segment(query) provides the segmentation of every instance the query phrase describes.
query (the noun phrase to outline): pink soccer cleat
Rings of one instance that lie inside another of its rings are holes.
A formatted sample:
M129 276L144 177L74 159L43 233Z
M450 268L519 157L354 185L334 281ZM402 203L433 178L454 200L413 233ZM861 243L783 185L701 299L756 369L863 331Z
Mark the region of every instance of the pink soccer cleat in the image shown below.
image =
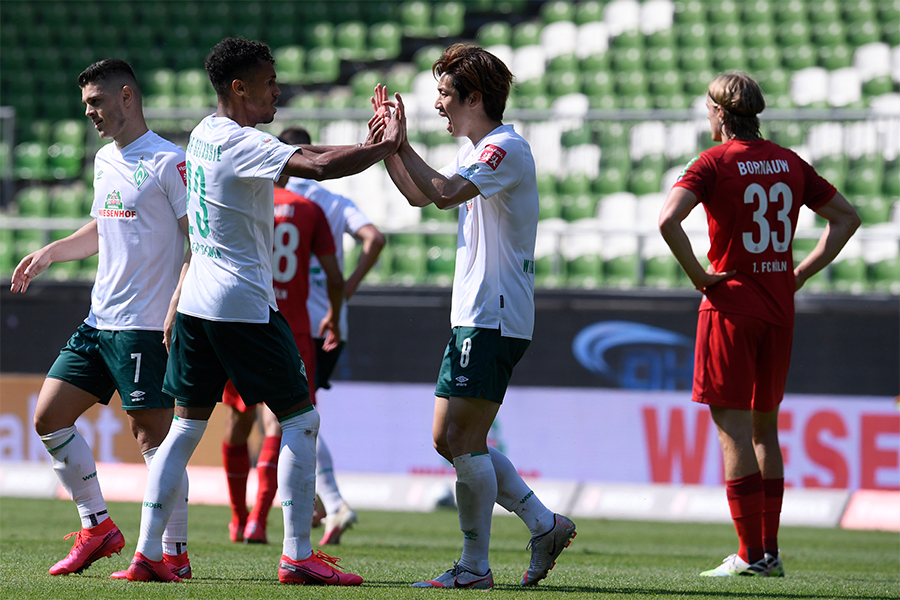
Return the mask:
M68 556L49 569L50 575L65 575L71 573L81 573L97 560L104 557L109 557L114 553L119 554L125 545L124 537L118 528L111 519L107 519L94 527L71 533L63 538L67 540L74 535L76 539Z

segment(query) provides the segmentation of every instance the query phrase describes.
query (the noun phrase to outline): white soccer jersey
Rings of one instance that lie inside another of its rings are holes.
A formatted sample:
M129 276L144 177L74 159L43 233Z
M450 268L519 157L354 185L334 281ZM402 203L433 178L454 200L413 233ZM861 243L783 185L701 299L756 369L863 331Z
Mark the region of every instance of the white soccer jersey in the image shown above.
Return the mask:
M251 127L242 127L229 118L210 115L194 128L187 148L188 215L193 256L183 287L178 307L179 312L209 320L260 323L268 323L270 307L277 311L272 278L272 259L274 216L274 183L296 148L282 143L274 136Z
M114 142L103 146L96 154L94 165L94 198L90 215L97 220L99 239L99 262L87 324L100 330L163 330L166 313L179 277L184 258L185 238L177 220L186 214L185 153L180 147L149 131L120 151Z
M474 148L470 141L461 148L454 162L440 171L446 176L458 174L475 184L481 193L459 207L458 242L451 309L451 327L464 326L500 329L503 336L531 340L534 323L534 252L539 212L539 203L534 160L529 144L515 132L512 125L503 125L488 134Z
M372 223L368 217L347 197L331 192L314 180L292 177L285 188L318 204L325 212L335 243L337 261L343 273L344 266L343 238L345 233L353 235L363 227ZM313 256L310 261L309 290L307 308L309 313L312 336L317 337L320 323L326 316L329 305L327 290L327 279L317 258ZM339 322L342 340L347 341L348 335L347 303L343 303Z

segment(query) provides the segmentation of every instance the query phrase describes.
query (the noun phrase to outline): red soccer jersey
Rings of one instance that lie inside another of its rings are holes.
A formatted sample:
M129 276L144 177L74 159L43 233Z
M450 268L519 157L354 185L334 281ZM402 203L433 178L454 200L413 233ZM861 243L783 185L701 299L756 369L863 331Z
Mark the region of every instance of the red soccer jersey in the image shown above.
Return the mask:
M316 203L284 189L275 187L275 218L273 264L274 289L279 310L284 314L295 336L311 334L307 305L310 255L322 256L335 253L335 243L324 212Z
M675 184L694 193L706 209L711 246L707 257L718 272L737 270L735 276L707 289L699 310L711 309L754 316L780 326L793 326L795 281L793 272L792 243L801 203L815 210L832 199L836 192L834 187L818 175L812 167L793 152L766 140L745 141L731 140L705 151L687 167L686 171Z

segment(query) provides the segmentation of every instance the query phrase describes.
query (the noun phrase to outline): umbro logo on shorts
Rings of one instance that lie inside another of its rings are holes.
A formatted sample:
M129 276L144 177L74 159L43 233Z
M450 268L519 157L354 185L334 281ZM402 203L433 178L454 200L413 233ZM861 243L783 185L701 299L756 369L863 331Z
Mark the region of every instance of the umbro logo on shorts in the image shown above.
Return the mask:
M133 401L138 402L143 400L145 395L144 391L137 390L130 393L130 397L131 397Z
M466 386L468 381L469 381L467 377L461 375L454 379L457 381L457 386L461 387Z

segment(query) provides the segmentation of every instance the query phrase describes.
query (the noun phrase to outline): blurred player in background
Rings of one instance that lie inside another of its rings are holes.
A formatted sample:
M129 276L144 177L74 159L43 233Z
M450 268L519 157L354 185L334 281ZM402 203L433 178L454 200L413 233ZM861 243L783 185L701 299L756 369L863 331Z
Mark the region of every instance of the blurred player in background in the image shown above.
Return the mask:
M324 212L316 203L283 188L288 179L285 174L275 184L275 217L273 265L274 288L279 310L287 319L306 369L311 399L315 404L315 388L313 374L316 370L317 358L307 306L311 255L315 255L323 273L326 298L326 311L315 324L315 333L322 338L324 348L334 349L339 345L340 333L338 322L344 295L344 280L336 257L333 236ZM222 451L228 485L232 517L229 527L230 539L235 542L267 543L266 527L268 514L277 490L277 464L281 438L281 429L273 413L264 406L246 406L230 381L226 386L223 401L231 409L228 413ZM257 462L258 492L252 512L247 513L246 490L250 464L247 442L258 413L261 418L265 435ZM320 437L317 442L317 461L321 441Z
M356 266L345 282L345 300L349 301L366 275L375 264L385 244L385 238L364 213L348 198L330 191L313 180L293 177L288 181L287 189L313 201L324 210L335 241L337 261L342 271L344 266L343 242L344 234L350 234L361 246ZM317 443L317 474L316 487L325 515L325 531L319 545L338 544L342 533L358 520L356 514L345 502L337 486L331 455L320 434ZM315 337L316 351L315 389L330 389L330 378L348 338L347 304L342 307L340 321L341 341L337 348L330 350L324 348L325 339L320 336ZM313 259L310 266L308 307L311 331L316 332L328 309L327 287L324 275L317 261ZM295 145L311 145L311 137L304 128L292 127L281 132L280 140ZM318 511L314 518L314 527L322 516Z
M56 262L79 260L100 253L89 314L57 358L43 383L34 415L35 429L51 456L55 472L77 505L82 525L75 542L68 556L49 569L52 576L81 572L98 559L122 551L125 538L109 516L101 490L93 454L74 422L94 404L108 404L114 391L118 391L133 434L149 467L172 422L174 399L161 391L173 318L179 275L191 257L185 250L187 227L184 150L147 129L142 109L141 92L131 67L120 59L106 59L91 65L78 76L85 112L102 138L114 140L97 151L94 166L92 221L74 233L25 257L13 272L11 290L25 293L32 279ZM172 515L162 535L164 568L188 579L192 574L186 551L188 482L186 472L172 482L175 495Z
M690 163L669 194L660 216L660 232L696 288L704 293L700 308L696 341L693 401L708 404L722 446L728 502L739 540L739 551L702 576L750 575L779 577L784 575L777 539L784 486L783 461L778 439L778 409L784 393L792 346L795 291L835 258L860 224L860 218L842 195L793 152L760 138L758 114L766 107L760 86L743 72L728 72L713 79L706 95L712 140L723 143L702 153ZM807 206L828 222L816 248L795 268L792 257L792 239L801 205ZM707 212L711 247L708 255L711 264L705 271L695 256L681 223L700 202Z
M444 355L435 392L433 435L435 449L454 466L457 474L456 490L460 527L464 534L463 554L450 570L434 579L417 583L414 587L470 588L485 589L494 586L488 555L494 502L517 514L530 529L532 558L520 584L534 585L547 576L555 561L576 534L574 522L547 509L527 486L507 457L487 444L488 433L503 400L513 369L530 344L534 321L534 251L539 210L535 165L529 144L509 125L503 125L502 119L513 76L500 59L478 47L458 44L448 47L432 67L439 84L435 106L453 138L469 138L453 163L436 172L419 157L405 138L397 154L385 160L389 174L411 205L422 207L434 203L438 208L459 210L459 236L451 308L452 334ZM378 85L372 102L377 114L387 105L387 91ZM402 100L396 95L395 108L402 109Z
M248 406L264 402L277 416L283 432L278 463L278 479L284 519L284 538L278 581L289 584L358 585L363 579L335 568L337 560L320 552L313 553L309 538L315 491L315 443L320 419L311 402L305 370L289 325L277 306L273 287L272 256L274 229L274 182L284 175L327 179L356 174L397 151L401 139L399 120L370 119L370 129L378 132L378 143L370 136L365 144L332 147L321 152L287 145L254 126L273 121L280 92L271 51L264 43L229 37L215 45L204 64L218 98L217 110L194 128L187 148L188 210L191 222L192 263L184 276L163 388L176 399L176 417L151 467L143 504L141 534L128 574L128 580L180 581L162 566L161 535L178 491L172 483L181 478L229 379Z

